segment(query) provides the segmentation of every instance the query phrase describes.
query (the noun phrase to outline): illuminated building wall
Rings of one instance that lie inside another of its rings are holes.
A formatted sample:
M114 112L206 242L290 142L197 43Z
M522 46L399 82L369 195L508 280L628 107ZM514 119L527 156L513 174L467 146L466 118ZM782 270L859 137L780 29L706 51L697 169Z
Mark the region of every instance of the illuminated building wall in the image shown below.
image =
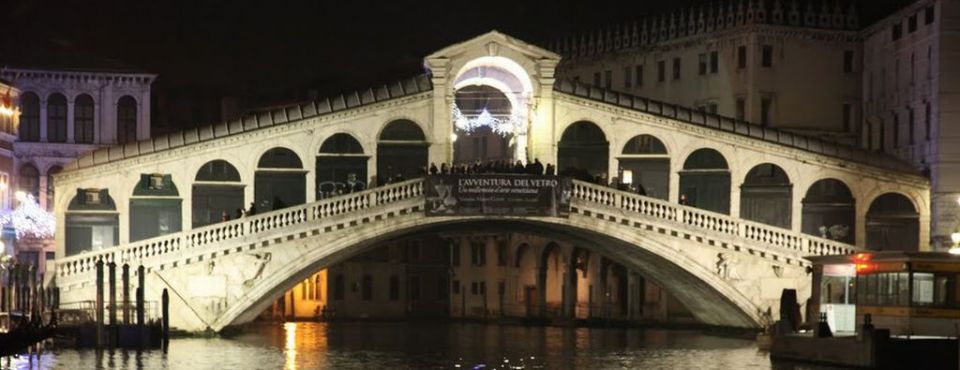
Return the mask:
M3 197L5 204L14 209L18 205L11 193L17 191L33 195L40 207L51 210L55 191L54 178L66 165L80 156L96 149L111 145L133 143L150 137L150 99L151 85L156 75L136 71L66 70L49 70L22 66L8 67L0 68L0 78L6 80L20 92L13 101L19 106L13 125L0 121L0 148L13 153L9 159L0 158L0 182L6 177L11 189ZM19 239L15 241L18 258L22 261L37 265L41 274L46 260L54 258L55 249L52 235L46 238L32 237Z

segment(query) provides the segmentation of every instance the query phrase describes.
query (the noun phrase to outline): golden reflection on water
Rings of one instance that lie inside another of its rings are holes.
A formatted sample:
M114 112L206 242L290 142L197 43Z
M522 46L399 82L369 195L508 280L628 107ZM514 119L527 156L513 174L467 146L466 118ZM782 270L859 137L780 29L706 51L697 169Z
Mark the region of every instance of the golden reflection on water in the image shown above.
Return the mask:
M284 323L284 329L286 334L286 338L284 347L285 357L285 364L284 368L287 370L297 370L297 323L291 322Z

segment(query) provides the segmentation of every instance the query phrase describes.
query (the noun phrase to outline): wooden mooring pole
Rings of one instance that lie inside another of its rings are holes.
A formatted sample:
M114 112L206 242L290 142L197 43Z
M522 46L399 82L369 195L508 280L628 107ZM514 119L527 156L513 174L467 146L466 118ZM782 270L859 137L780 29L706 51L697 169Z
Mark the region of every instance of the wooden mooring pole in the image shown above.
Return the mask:
M145 316L145 268L141 264L138 268L137 276L138 274L137 302L136 306L137 324L142 326L146 324L144 314Z
M123 307L122 313L123 323L126 325L130 325L130 302L131 304L130 295L129 264L125 263L122 267L122 285Z
M104 297L104 273L103 268L104 263L101 259L96 262L96 300L94 308L96 312L96 344L98 348L102 347L104 317L103 313Z
M166 348L168 344L169 340L169 297L168 292L165 287L162 293L161 307L162 313L162 331L163 347Z
M110 325L109 330L109 342L112 347L116 344L118 333L117 310L116 287L116 264L112 261L108 263L108 273L109 281L108 279L109 295L109 321Z

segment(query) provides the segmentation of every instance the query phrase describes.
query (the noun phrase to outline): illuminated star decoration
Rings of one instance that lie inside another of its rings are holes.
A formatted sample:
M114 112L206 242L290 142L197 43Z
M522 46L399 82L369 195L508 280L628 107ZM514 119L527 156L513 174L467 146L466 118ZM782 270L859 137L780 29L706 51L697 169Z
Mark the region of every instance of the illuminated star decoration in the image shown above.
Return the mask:
M47 239L53 236L55 231L56 221L55 216L40 207L33 195L17 192L17 198L20 202L19 206L14 210L5 214L0 217L0 224L4 225L8 225L16 231L17 238Z

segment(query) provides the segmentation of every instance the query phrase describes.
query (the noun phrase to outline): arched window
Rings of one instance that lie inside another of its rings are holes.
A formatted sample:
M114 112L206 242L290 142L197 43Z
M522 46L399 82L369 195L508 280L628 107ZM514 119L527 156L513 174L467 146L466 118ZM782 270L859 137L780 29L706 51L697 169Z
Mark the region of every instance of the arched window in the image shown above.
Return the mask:
M47 170L47 184L46 191L47 201L46 205L48 210L54 210L55 194L55 186L54 175L61 172L63 168L60 166L53 166Z
M215 182L240 182L241 180L238 170L228 162L223 160L215 160L206 163L198 171L194 181Z
M866 217L866 247L871 250L886 250L917 251L919 247L919 215L913 203L910 199L899 193L886 193L876 198L871 204Z
M558 171L566 175L575 177L583 180L590 181L597 177L606 177L608 173L609 148L605 135L599 126L591 122L585 121L579 121L572 124L565 129L558 144Z
M296 153L289 149L283 148L274 148L262 155L258 162L258 168L287 169L301 169L303 166L301 161Z
M380 141L425 141L425 136L423 132L417 124L409 120L402 119L390 122L383 130L379 136Z
M784 228L791 229L792 211L792 186L788 177L784 170L778 166L770 163L763 163L752 168L748 173L741 188L741 198L740 217L746 219Z
M349 134L343 133L338 133L325 140L322 144L316 159L316 172L315 177L317 197L319 199L337 194L365 189L367 182L367 167L368 157L364 153L361 144Z
M665 146L659 139L650 135L639 135L630 139L624 146L619 161L620 168L618 172L619 180L625 187L644 195L666 200L669 194L670 159Z
M40 174L37 168L29 163L20 168L19 175L19 190L32 195L37 199L39 199L40 183Z
M77 189L77 194L70 202L65 217L65 253L67 257L86 251L94 251L117 245L119 240L118 229L119 219L116 210L116 206L107 189Z
M92 97L86 94L82 94L75 99L74 108L74 141L77 143L94 143L94 102Z
M19 137L20 141L31 142L35 142L40 140L40 100L38 96L30 91L21 95L20 99L21 109L21 114L19 126Z
M132 96L122 96L117 103L117 143L123 144L136 141L137 139L137 102Z
M855 201L849 188L842 181L834 179L822 179L811 185L802 201L802 232L808 234L853 244L855 239Z
M67 130L67 101L63 94L56 93L49 96L47 100L47 142L66 142Z
M223 160L216 160L205 163L198 171L195 177L192 194L192 227L195 228L223 221L225 213L228 219L234 219L242 216L242 211L245 207L244 200L244 189L239 172L234 166Z
M263 212L280 209L305 203L306 198L305 181L306 172L298 155L290 149L280 147L271 149L262 155L258 162L258 167L255 175L254 188L256 211Z
M720 153L715 150L707 148L697 150L690 154L684 163L683 169L680 173L680 202L690 206L725 214L729 214L730 204L730 174L726 160Z
M378 183L382 184L387 182L418 177L423 168L427 167L428 149L428 144L422 130L417 124L410 120L400 119L388 123L380 134L377 147L377 169Z
M138 241L181 231L182 222L181 201L177 188L170 174L165 174L153 173L149 174L141 174L140 180L135 187L129 203L130 222L129 229L129 238L130 242Z

